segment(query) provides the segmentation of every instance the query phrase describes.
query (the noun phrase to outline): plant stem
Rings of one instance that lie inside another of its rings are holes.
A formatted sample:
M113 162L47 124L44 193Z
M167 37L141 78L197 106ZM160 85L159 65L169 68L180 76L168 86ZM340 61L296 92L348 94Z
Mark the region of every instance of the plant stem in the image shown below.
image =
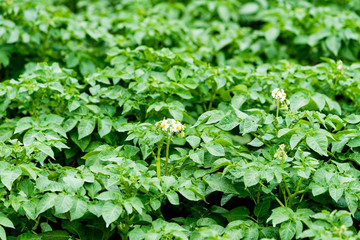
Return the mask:
M180 159L174 164L173 165L169 170L169 174L170 173L174 170L177 165L186 160L189 156L190 155L188 155L184 156L184 157Z
M210 111L212 107L212 105L216 95L216 89L212 91L212 96L211 94L210 100L207 111Z
M275 193L274 195L271 191L270 193L273 197L274 196L276 201L283 207L286 207L284 205L280 200L280 199L275 196ZM265 187L262 183L263 182L260 182L258 183Z
M299 191L303 178L301 177L298 181L297 186L295 191L291 196L289 199L289 207L291 207L292 203L292 202L295 197L299 192Z
M257 203L256 200L252 195L251 192L247 189L246 189L249 194L249 196L251 199L251 201L252 199L256 206Z
M162 144L158 146L157 161L157 177L160 178L161 174L160 160L160 156L161 152Z
M259 184L258 188L257 201L258 202L254 204L258 204L260 201L260 197L261 187Z
M280 100L280 99L277 99L277 109L276 116L277 118L279 114Z
M285 180L285 175L283 174L284 183L285 189L289 196L290 198L291 193ZM282 169L284 172L284 158L282 158L281 167L282 165Z
M169 152L170 142L172 137L172 133L171 132L167 139L166 154L165 170L165 176L167 175L167 171L168 163Z

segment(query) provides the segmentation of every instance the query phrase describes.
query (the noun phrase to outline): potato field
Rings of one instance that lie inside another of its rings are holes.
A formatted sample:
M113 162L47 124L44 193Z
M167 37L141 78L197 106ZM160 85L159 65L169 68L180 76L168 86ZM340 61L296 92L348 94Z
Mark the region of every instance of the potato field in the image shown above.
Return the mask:
M0 240L223 240L360 239L360 0L49 0L0 0Z

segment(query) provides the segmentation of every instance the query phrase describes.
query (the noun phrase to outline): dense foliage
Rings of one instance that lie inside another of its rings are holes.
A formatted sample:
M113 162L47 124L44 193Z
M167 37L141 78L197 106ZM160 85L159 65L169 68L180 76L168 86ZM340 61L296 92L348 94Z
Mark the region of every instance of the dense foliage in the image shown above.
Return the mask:
M102 240L113 239L283 239L359 239L360 204L360 77L360 6L357 0L303 0L293 1L271 0L188 0L184 1L148 0L2 0L0 7L0 239ZM277 87L284 96L277 98Z

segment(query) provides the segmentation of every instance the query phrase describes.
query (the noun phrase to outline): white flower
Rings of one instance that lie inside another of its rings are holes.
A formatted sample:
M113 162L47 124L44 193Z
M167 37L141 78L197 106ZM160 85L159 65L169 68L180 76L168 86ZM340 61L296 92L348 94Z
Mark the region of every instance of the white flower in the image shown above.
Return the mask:
M160 128L163 131L173 133L178 133L182 132L185 128L185 126L181 124L182 123L178 121L173 119L165 119L161 121L160 121L155 124L155 126Z
M276 100L280 100L280 102L281 102L285 101L286 97L286 94L283 89L275 88L272 92L272 97L276 99Z
M338 71L342 71L343 69L343 63L340 59L338 62L337 60L337 69Z
M278 93L280 90L279 88L275 88L272 92L272 97L275 98L276 98Z

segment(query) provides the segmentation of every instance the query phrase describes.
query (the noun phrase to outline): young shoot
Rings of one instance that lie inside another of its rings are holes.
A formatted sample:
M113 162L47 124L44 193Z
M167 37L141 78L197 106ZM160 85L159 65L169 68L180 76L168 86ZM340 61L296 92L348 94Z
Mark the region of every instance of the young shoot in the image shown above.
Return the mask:
M173 119L165 119L161 121L160 121L155 124L155 126L161 130L161 131L166 132L166 154L165 167L165 171L164 169L165 176L167 175L167 171L169 154L169 149L171 140L174 134L176 134L181 137L184 137L185 135L184 131L185 127L181 122ZM160 163L161 155L161 149L164 142L162 142L158 145L157 162L157 177L160 178L161 174L161 167Z

